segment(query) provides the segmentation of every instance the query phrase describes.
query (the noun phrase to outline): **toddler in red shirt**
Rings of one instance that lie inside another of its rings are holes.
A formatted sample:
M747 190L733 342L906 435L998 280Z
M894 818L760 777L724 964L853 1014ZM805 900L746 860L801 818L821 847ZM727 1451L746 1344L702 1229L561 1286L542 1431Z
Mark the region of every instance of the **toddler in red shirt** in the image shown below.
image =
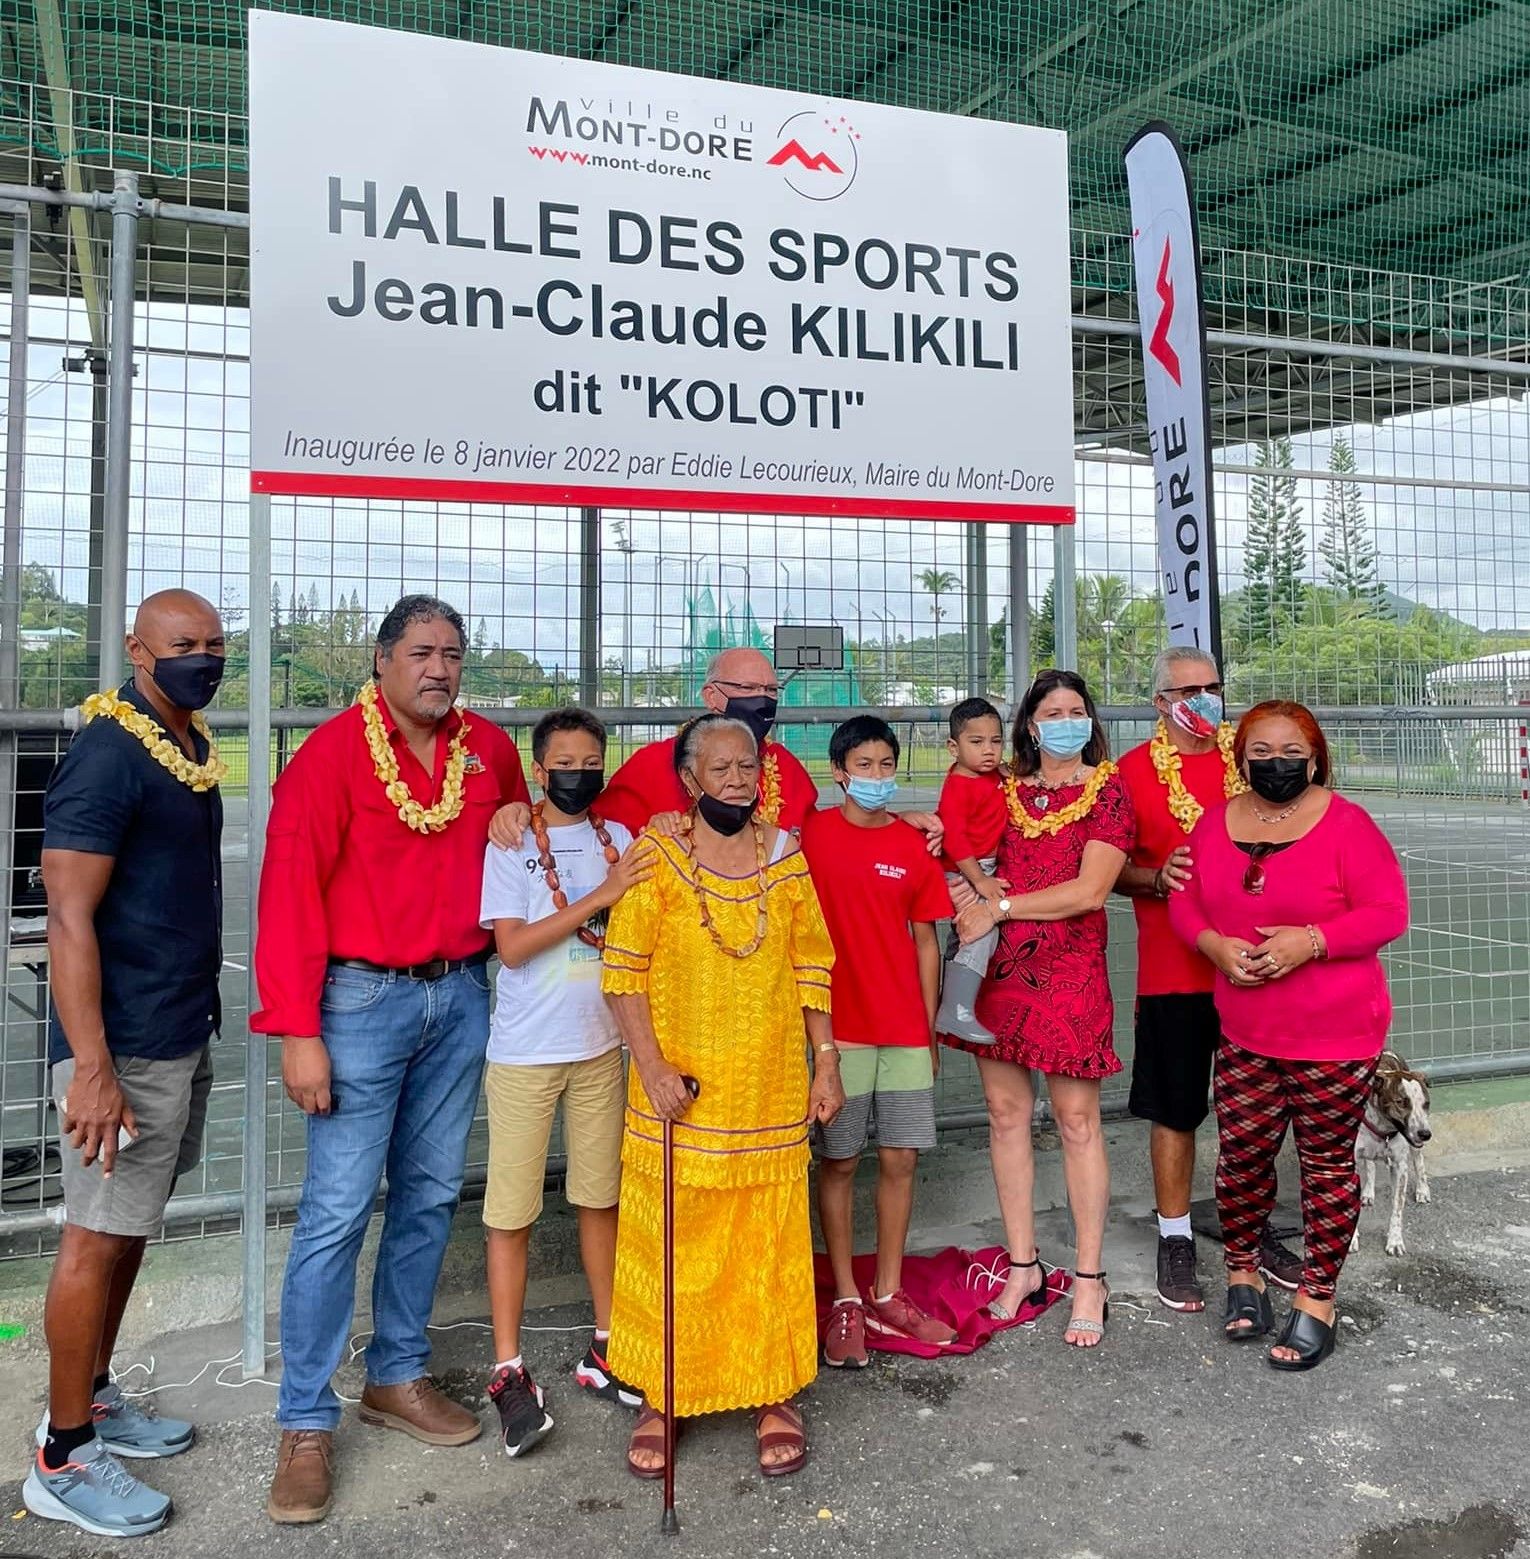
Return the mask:
M986 900L997 904L1009 887L995 876L997 846L1007 819L1002 766L1004 743L1003 723L997 709L986 699L970 698L957 704L950 713L948 751L953 759L936 808L945 828L945 864L949 885L965 880ZM941 1003L936 1022L937 1032L977 1045L993 1044L993 1035L974 1015L976 997L999 937L997 923L990 934L963 946L953 927L946 948Z
M874 715L860 715L836 728L829 745L830 772L846 793L842 807L809 813L801 840L836 955L832 979L832 1020L846 1102L837 1117L821 1129L818 1185L820 1220L837 1291L824 1338L824 1362L832 1367L864 1367L867 1335L947 1346L956 1338L953 1328L919 1308L902 1288L902 1264L913 1199L918 1153L935 1146L934 1075L937 1054L932 1029L938 993L940 954L935 924L952 913L941 869L917 831L886 811L897 790L898 740L890 726ZM878 1159L876 1272L871 1294L859 1293L852 1268L854 1172L875 1121Z

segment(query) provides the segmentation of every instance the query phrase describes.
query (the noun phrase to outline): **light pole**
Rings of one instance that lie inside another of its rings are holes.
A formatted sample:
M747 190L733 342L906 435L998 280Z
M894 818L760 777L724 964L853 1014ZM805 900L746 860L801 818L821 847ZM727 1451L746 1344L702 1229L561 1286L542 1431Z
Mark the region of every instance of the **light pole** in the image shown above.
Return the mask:
M1104 638L1104 702L1108 705L1111 701L1112 641L1112 635L1117 625L1116 621L1109 619L1102 619L1100 625Z
M781 607L777 614L778 620L788 620L790 610L790 571L785 561L778 560L778 566L783 576L783 589Z
M872 607L871 614L880 621L883 627L882 650L883 675L882 702L884 707L890 706L892 701L890 697L890 677L888 653L888 639L891 633L892 615Z

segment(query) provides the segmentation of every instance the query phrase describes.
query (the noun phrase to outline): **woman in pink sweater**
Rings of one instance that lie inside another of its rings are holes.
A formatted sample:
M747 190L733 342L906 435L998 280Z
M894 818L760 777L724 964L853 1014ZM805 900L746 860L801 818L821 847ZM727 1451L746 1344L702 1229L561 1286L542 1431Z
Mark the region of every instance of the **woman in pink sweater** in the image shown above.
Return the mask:
M1392 1010L1378 951L1407 930L1409 901L1393 847L1364 810L1327 789L1331 763L1322 730L1304 705L1280 701L1260 704L1243 716L1233 754L1252 790L1204 813L1189 841L1194 877L1169 905L1173 930L1217 966L1215 996L1223 1037L1215 1064L1214 1091L1220 1150L1215 1186L1228 1272L1226 1336L1236 1343L1272 1332L1274 1315L1260 1270L1260 1236L1275 1200L1277 1153L1289 1126L1294 1129L1300 1164L1305 1264L1302 1284L1268 1362L1282 1371L1313 1368L1333 1350L1335 1283L1359 1216L1359 1187L1352 1152Z

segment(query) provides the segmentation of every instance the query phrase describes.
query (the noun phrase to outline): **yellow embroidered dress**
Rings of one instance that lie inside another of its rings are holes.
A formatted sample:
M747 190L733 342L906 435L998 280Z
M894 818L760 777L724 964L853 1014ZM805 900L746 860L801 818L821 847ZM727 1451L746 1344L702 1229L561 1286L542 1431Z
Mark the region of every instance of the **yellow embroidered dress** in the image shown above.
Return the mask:
M766 867L768 929L759 950L744 960L724 955L700 924L693 873L709 896L713 925L727 946L744 947L756 933L757 877L733 880L693 864L680 843L657 838L659 861L651 879L628 891L610 915L602 986L609 995L647 994L656 1038L667 1061L700 1081L701 1095L675 1130L676 1413L685 1416L771 1404L790 1398L817 1375L817 1344L808 1202L808 1076L803 1008L829 1012L833 951L804 858L799 852ZM635 1068L630 1068L610 1353L612 1369L662 1409L662 1129Z

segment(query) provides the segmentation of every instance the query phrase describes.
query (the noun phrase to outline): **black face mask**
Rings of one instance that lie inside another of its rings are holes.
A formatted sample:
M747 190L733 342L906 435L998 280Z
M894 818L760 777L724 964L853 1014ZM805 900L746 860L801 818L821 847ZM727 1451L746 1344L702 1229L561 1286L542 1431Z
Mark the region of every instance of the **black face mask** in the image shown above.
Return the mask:
M1249 759L1248 764L1249 783L1256 794L1273 804L1279 805L1295 801L1312 783L1309 772L1310 759L1301 758L1271 758L1267 759Z
M753 797L746 803L730 803L722 801L703 792L697 798L697 806L700 816L714 831L725 836L736 835L749 823L756 809L758 797Z
M202 709L213 699L224 675L225 656L210 654L189 654L184 656L158 658L150 675L167 699L178 708L193 711Z
M749 727L757 743L763 743L777 716L778 702L776 698L763 695L744 697L730 697L727 701L724 712L728 717L740 720Z
M603 791L605 779L603 771L586 769L561 769L548 772L544 788L548 799L556 809L567 815L577 815L587 810Z

